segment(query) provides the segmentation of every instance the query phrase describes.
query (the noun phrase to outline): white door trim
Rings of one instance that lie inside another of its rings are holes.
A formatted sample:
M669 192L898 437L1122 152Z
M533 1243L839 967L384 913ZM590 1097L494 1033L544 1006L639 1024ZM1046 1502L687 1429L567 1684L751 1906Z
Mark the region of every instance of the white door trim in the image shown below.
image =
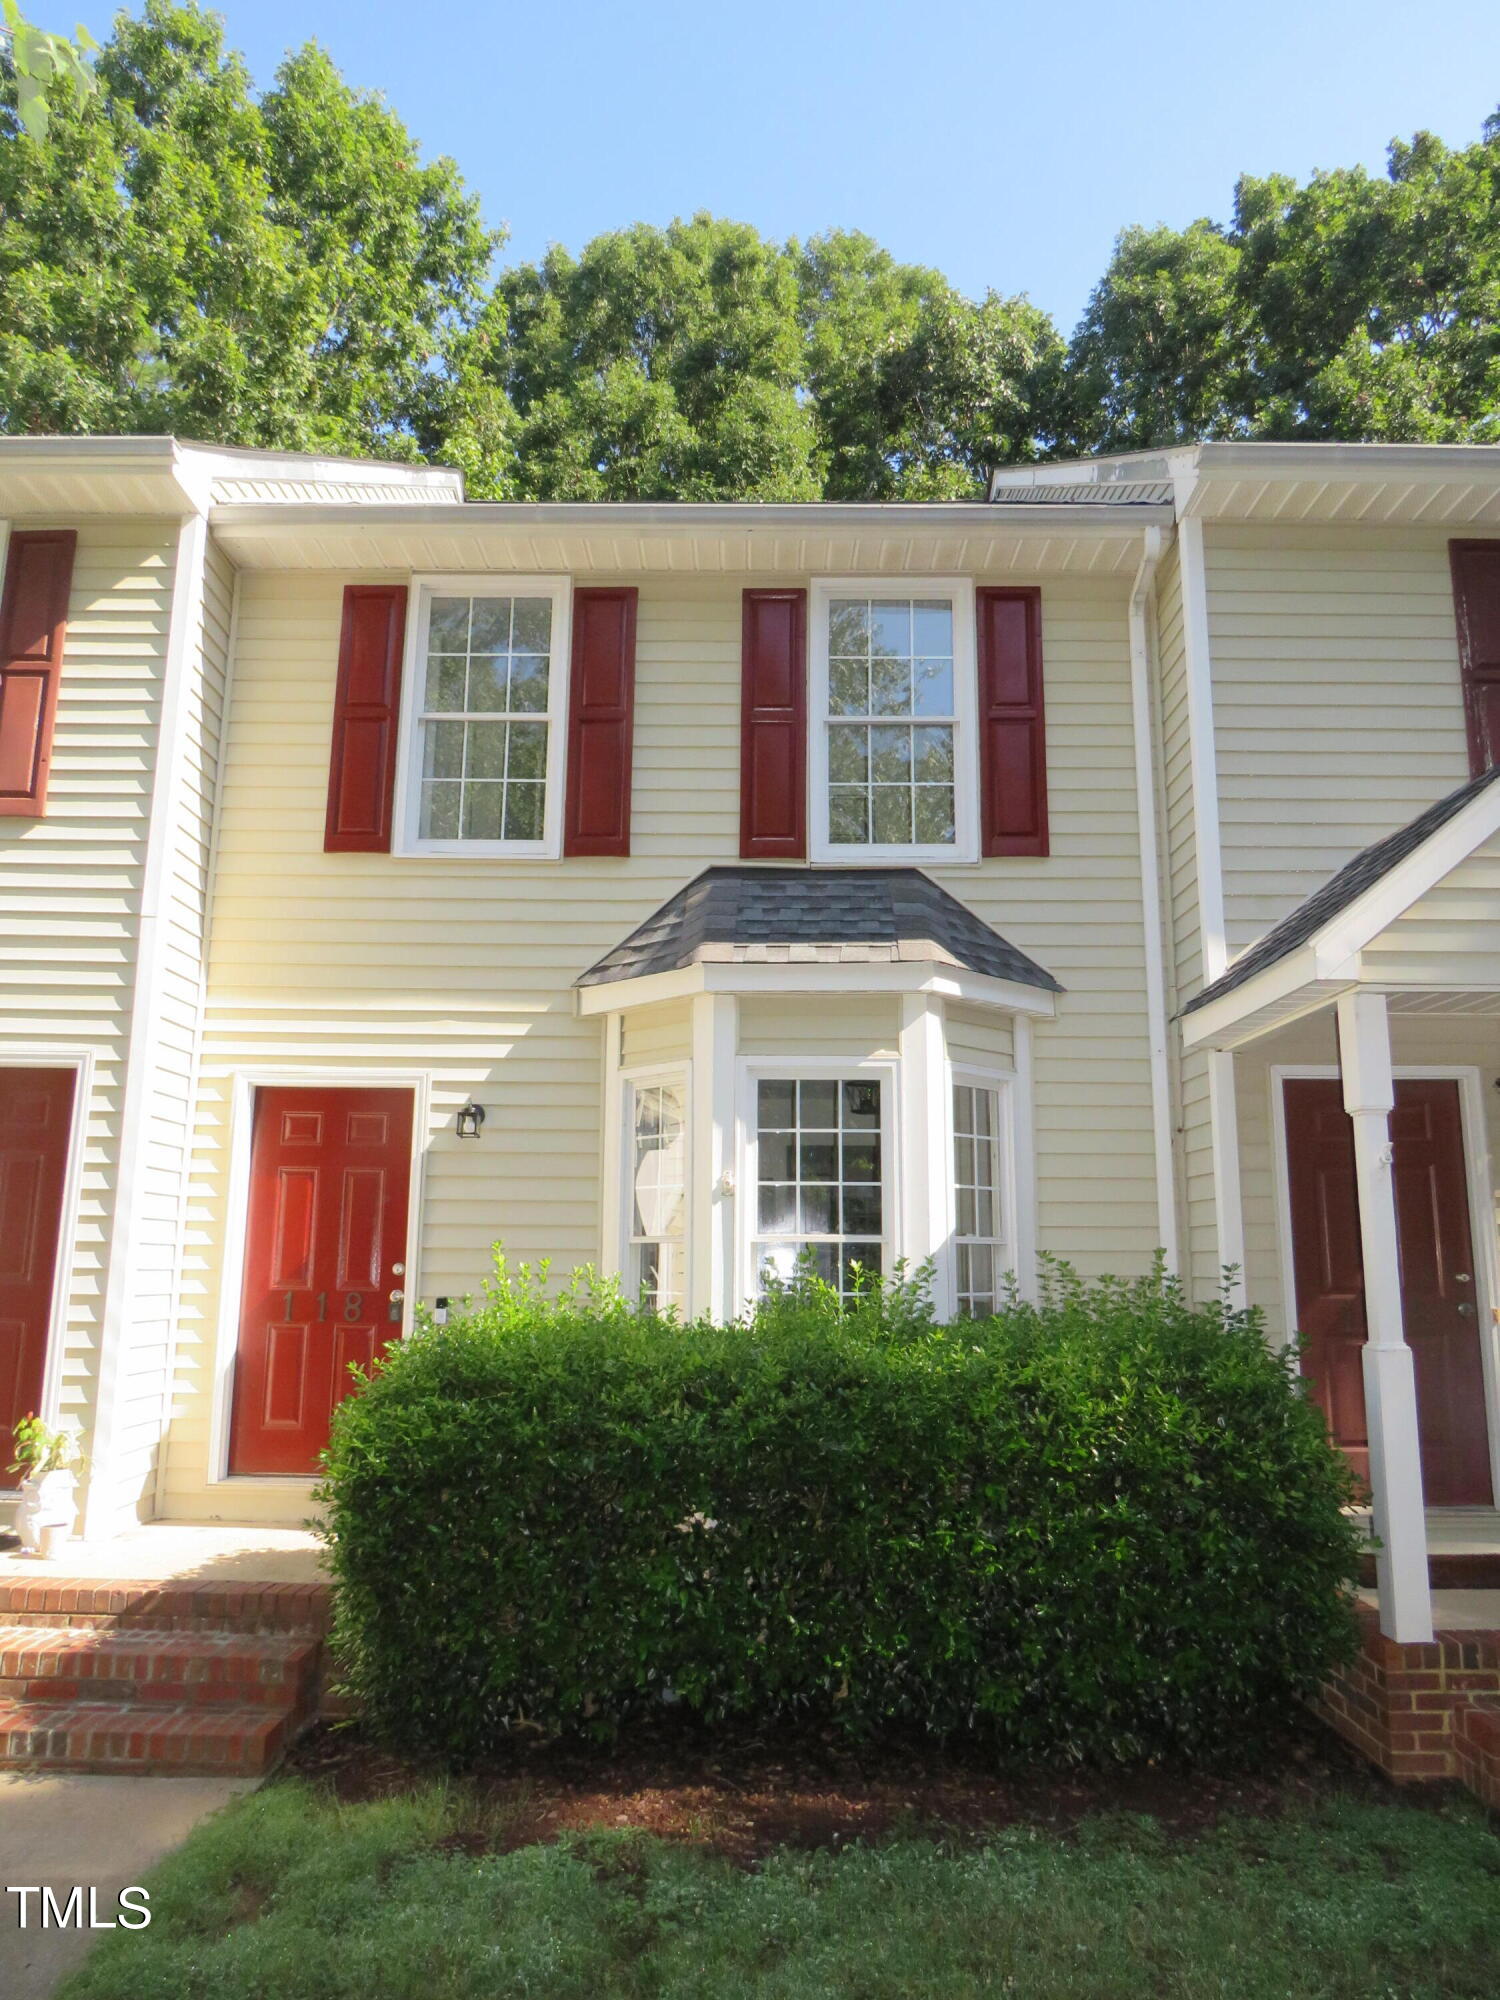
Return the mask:
M1483 1073L1477 1065L1392 1064L1393 1080L1450 1080L1458 1083L1474 1268L1476 1320L1484 1380L1493 1504L1500 1504L1500 1331L1494 1310L1500 1298L1500 1274L1493 1195L1492 1163L1486 1133ZM1279 1275L1287 1337L1295 1331L1296 1314L1291 1213L1283 1085L1287 1080L1312 1079L1336 1080L1342 1075L1337 1064L1284 1064L1270 1066L1272 1161Z
M420 1287L420 1227L432 1084L431 1072L358 1068L253 1068L231 1070L230 1141L223 1248L215 1335L207 1478L209 1487L231 1482L308 1493L315 1481L313 1476L230 1473L229 1465L233 1388L245 1263L255 1092L262 1088L375 1087L409 1089L413 1094L412 1150L408 1205L405 1292L401 1338L410 1331L413 1306Z
M0 1066L11 1068L43 1068L72 1069L75 1079L54 1277L48 1322L40 1416L45 1423L56 1428L62 1419L61 1400L64 1356L76 1245L95 1058L95 1051L73 1045L9 1044L0 1053ZM8 1454L0 1468L0 1477L8 1481Z

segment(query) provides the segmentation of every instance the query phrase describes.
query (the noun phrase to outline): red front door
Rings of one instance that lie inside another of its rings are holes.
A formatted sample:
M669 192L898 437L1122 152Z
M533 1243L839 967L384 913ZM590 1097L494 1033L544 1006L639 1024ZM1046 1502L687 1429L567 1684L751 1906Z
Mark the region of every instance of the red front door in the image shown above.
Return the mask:
M1433 1506L1488 1505L1492 1498L1478 1302L1459 1091L1452 1079L1398 1079L1391 1131L1405 1330L1414 1359L1425 1498ZM1295 1285L1304 1370L1313 1381L1335 1438L1365 1478L1369 1463L1361 1358L1366 1329L1352 1130L1337 1079L1288 1079L1284 1088Z
M0 1446L7 1445L17 1419L40 1409L55 1285L76 1078L73 1068L23 1068L0 1065ZM11 1456L8 1450L0 1461L0 1485L11 1482L4 1470Z
M277 1087L257 1091L253 1126L245 1272L236 1366L230 1469L235 1474L306 1474L316 1470L335 1404L349 1391L351 1362L366 1367L400 1330L401 1306L389 1294L404 1291L413 1104L410 1090L369 1088Z

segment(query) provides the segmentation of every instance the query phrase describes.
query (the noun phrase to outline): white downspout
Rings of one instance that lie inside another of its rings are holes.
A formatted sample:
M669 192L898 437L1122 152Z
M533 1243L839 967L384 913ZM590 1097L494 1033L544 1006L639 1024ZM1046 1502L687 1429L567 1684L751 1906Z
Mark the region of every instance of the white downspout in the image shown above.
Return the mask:
M1168 1272L1179 1271L1173 1128L1170 1086L1165 964L1151 702L1150 661L1147 618L1156 571L1166 543L1162 529L1150 526L1143 531L1143 546L1129 601L1132 720L1134 737L1148 1038L1159 1245L1165 1252Z

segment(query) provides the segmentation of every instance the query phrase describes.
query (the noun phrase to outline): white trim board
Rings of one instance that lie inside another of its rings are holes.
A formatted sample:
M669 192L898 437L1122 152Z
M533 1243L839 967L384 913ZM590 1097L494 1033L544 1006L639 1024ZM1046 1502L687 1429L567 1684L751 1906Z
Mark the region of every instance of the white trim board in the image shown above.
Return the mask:
M410 1331L414 1304L420 1290L421 1236L425 1167L430 1130L432 1083L431 1072L364 1068L238 1066L229 1073L229 1164L212 1356L213 1372L205 1485L210 1487L239 1485L309 1491L314 1477L232 1474L229 1468L233 1389L245 1263L255 1091L262 1088L372 1087L410 1089L413 1094L412 1153L408 1203L405 1289L401 1339Z
M661 973L576 987L578 1014L587 1017L701 995L886 994L925 994L1021 1015L1054 1018L1057 996L1050 990L974 973L943 961L923 960L852 963L804 962L750 963L709 960Z
M1484 1073L1478 1065L1392 1064L1392 1080L1452 1080L1458 1084L1474 1265L1476 1320L1486 1392L1492 1495L1500 1504L1500 1331L1494 1310L1500 1301L1500 1246L1497 1242L1492 1163L1487 1139ZM1292 1225L1283 1085L1286 1081L1304 1079L1338 1080L1342 1074L1338 1064L1286 1064L1269 1066L1271 1154L1278 1279L1282 1300L1284 1341L1296 1333L1296 1308Z

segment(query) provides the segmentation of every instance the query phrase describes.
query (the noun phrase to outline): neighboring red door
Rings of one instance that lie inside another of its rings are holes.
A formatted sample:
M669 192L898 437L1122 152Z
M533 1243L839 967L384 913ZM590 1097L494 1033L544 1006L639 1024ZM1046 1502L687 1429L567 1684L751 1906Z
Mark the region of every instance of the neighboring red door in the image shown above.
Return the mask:
M400 1330L401 1307L389 1294L404 1291L413 1109L412 1092L400 1089L276 1087L257 1090L253 1125L245 1273L236 1366L230 1469L235 1474L304 1474L313 1472L328 1438L332 1407L350 1390L349 1364L365 1367Z
M0 1065L0 1445L8 1444L15 1421L40 1409L57 1266L76 1078L73 1068L23 1068ZM0 1461L0 1484L10 1484L8 1451Z
M1414 1360L1425 1499L1433 1506L1488 1505L1492 1497L1476 1280L1458 1083L1450 1079L1398 1079L1391 1129L1405 1331ZM1352 1130L1337 1079L1288 1079L1284 1088L1296 1299L1305 1373L1313 1380L1334 1437L1363 1477L1368 1477L1369 1459L1361 1360L1366 1328Z

